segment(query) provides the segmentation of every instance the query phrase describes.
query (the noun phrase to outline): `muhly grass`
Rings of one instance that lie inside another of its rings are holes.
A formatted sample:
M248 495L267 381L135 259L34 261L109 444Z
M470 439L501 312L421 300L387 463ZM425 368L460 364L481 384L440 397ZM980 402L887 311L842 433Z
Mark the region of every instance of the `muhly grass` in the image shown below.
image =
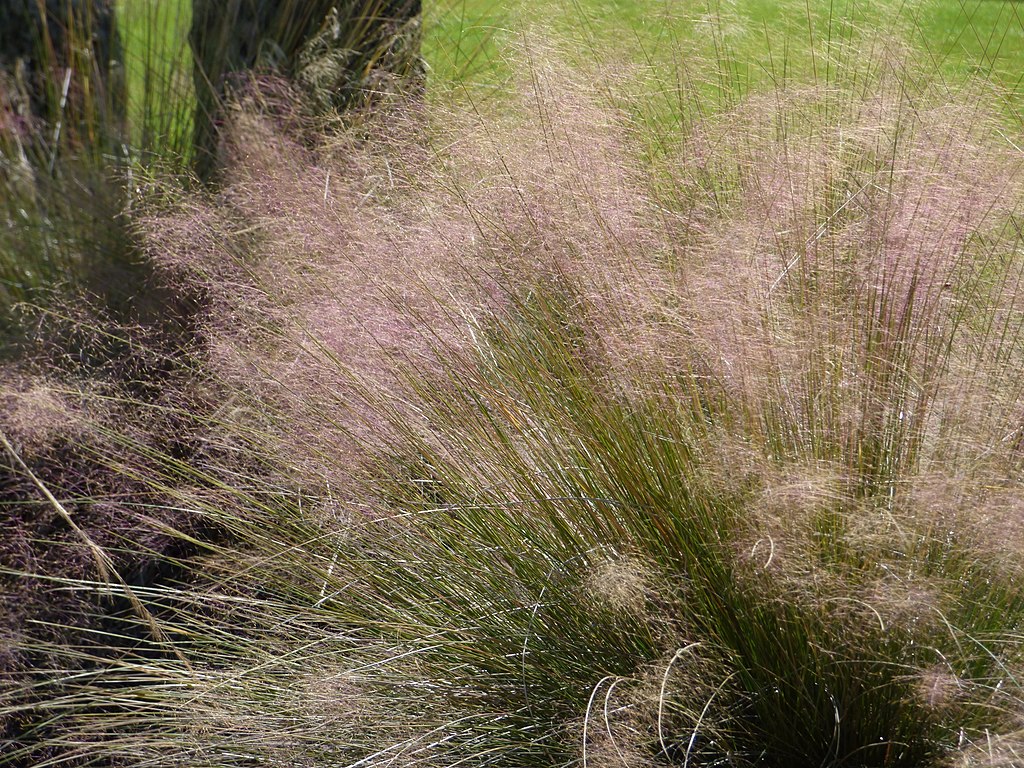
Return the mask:
M308 121L409 87L419 76L419 3L409 2L197 2L202 14L193 25L191 0L28 1L12 3L5 14L0 89L0 340L0 358L9 359L22 330L14 316L23 305L53 306L87 301L110 310L122 322L151 322L156 311L177 312L156 289L132 235L133 208L152 177L185 179L192 169L205 179L215 177L218 128L227 92L244 89L247 78L271 73L292 78L293 109Z
M45 651L50 674L12 686L0 713L23 730L7 740L0 764L472 766L991 766L1016 764L1022 744L1020 530L1022 450L1021 153L984 83L949 94L892 50L827 83L751 96L686 130L650 167L634 126L605 99L615 84L579 78L533 50L526 84L505 113L395 105L377 131L338 129L314 149L290 139L277 117L239 106L227 144L224 189L215 195L175 194L140 225L154 263L205 299L197 330L204 352L176 396L131 411L139 420L188 409L174 424L190 451L168 451L111 416L87 416L92 459L139 488L138 516L154 522L183 510L228 534L165 580L131 590L148 611L78 645L37 639L30 621L10 648ZM4 423L15 454L24 414L62 402L50 387L34 386ZM121 600L125 583L52 578L52 590Z

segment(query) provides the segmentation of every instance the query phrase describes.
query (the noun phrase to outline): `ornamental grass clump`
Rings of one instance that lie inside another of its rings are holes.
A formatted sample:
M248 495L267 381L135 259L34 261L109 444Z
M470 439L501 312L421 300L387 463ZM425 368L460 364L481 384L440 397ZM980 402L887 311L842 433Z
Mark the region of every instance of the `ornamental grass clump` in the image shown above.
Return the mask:
M628 117L608 105L600 77L587 83L533 52L529 79L503 116L421 104L392 110L378 132L337 130L312 149L249 105L235 110L223 190L207 197L184 194L146 218L141 231L157 267L203 293L205 309L196 324L204 350L187 392L204 394L187 424L197 449L184 457L148 447L112 424L98 425L97 459L159 498L146 513L184 509L228 534L174 581L134 591L162 632L111 653L48 645L70 670L14 692L3 714L61 724L46 731L47 764L445 766L989 766L1014 764L1022 715L1020 543L1021 417L1022 154L981 83L952 96L894 52L824 84L750 96L693 127L647 166ZM119 586L55 580L55 587L118 593Z

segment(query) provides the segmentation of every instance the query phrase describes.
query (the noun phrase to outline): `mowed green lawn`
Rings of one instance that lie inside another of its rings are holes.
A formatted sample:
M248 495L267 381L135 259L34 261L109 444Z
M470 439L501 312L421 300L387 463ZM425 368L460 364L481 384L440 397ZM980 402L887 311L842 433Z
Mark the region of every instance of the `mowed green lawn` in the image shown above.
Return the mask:
M635 66L654 82L672 84L680 79L727 98L748 91L795 81L829 82L839 72L878 51L880 45L905 46L915 51L923 71L954 87L967 76L982 75L1004 90L1009 104L1021 107L1024 71L1024 4L999 0L712 0L686 4L669 0L508 0L454 0L443 4L428 4L424 50L436 84L473 82L483 87L500 85L512 74L507 70L505 52L525 37L533 42L547 37L574 63L600 63L607 66Z
M692 3L664 0L446 0L425 3L423 49L435 93L469 87L474 96L501 95L512 77L509 53L528 39L531 45L553 43L568 66L618 67L628 72L634 96L656 122L677 118L679 84L683 84L701 100L701 110L726 104L746 92L800 82L829 82L879 52L880 45L907 46L915 50L923 71L954 89L969 76L984 76L1004 91L1009 113L1017 120L1024 107L1024 5L1004 0L713 0ZM166 131L177 141L188 131L180 100L164 97L169 90L190 88L187 42L190 0L123 0L120 6L133 125ZM164 104L173 104L174 114L160 114ZM143 141L140 128L133 139Z

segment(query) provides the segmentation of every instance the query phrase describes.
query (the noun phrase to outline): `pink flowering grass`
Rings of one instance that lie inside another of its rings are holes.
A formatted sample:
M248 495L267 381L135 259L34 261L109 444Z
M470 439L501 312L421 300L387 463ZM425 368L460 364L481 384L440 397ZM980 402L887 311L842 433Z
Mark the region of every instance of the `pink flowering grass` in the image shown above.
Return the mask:
M280 114L240 104L223 147L224 187L210 196L168 191L139 226L154 263L203 299L195 376L181 392L197 399L187 435L203 447L191 460L153 450L108 425L98 455L162 500L229 530L232 542L192 561L181 582L147 590L178 655L154 639L111 660L92 655L96 677L50 680L31 705L62 723L49 744L60 759L137 765L556 766L989 766L1013 764L1022 716L1019 571L1022 435L1020 263L1023 154L983 83L952 95L917 74L901 52L881 55L823 83L752 95L691 125L653 157L636 124L606 97L622 85L566 69L551 52L531 52L525 80L502 112L429 104L394 106L376 122L337 126L311 144L294 136ZM106 694L115 702L99 716L91 707Z

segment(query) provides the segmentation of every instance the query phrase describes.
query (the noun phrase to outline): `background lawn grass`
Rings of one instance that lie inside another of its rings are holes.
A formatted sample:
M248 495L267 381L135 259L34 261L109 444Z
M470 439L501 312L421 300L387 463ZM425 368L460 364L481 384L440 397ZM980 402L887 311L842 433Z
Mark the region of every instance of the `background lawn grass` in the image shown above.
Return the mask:
M954 88L967 76L982 74L1003 90L1009 116L1019 123L1024 71L1024 13L1018 3L986 0L927 0L920 2L845 0L735 0L685 4L660 0L554 0L550 2L465 0L428 5L424 49L435 87L477 85L481 97L512 76L505 65L507 48L526 30L558 40L573 64L633 64L638 101L648 101L671 113L679 103L656 95L684 77L689 85L698 84L705 100L702 109L728 105L745 92L810 81L827 81L850 58L864 55L863 46L896 40L922 52L925 70Z

